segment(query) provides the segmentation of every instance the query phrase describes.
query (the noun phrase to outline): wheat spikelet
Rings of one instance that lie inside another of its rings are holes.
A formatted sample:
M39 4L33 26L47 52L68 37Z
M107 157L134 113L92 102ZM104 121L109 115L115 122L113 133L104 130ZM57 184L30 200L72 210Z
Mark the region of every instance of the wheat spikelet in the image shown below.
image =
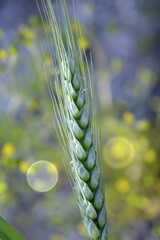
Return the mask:
M70 20L67 9L66 2L62 0L61 2L61 11L63 19L65 23L64 32L65 42L62 37L62 30L57 21L50 0L42 1L45 16L51 27L52 37L49 41L54 41L54 48L50 50L55 53L57 58L53 57L53 62L55 69L58 68L58 72L55 73L55 88L56 94L53 93L51 81L49 81L50 87L50 92L53 102L53 106L56 113L57 123L57 134L63 144L64 155L64 159L66 163L67 169L80 210L83 222L87 231L89 238L95 240L104 240L108 239L105 204L104 197L102 190L102 177L100 163L101 159L101 155L99 133L98 126L95 114L96 107L94 95L92 74L90 72L88 61L85 54L80 49L77 42L78 35L81 35L81 30L77 28L77 34L75 38L72 32Z

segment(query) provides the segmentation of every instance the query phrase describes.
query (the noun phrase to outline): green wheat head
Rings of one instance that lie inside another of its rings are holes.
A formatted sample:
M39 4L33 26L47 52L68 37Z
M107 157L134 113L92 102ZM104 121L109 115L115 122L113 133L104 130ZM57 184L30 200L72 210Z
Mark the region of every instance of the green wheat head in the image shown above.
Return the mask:
M50 0L42 0L43 11L45 14L45 18L51 27L52 37L47 37L52 46L51 49L52 59L54 67L54 88L46 67L46 74L49 81L49 88L56 116L57 129L57 134L63 146L64 153L63 157L72 186L78 203L82 218L84 224L90 239L97 240L108 240L105 203L104 195L102 189L101 156L100 140L99 129L96 116L96 105L94 93L92 67L92 60L90 68L85 52L80 49L77 39L81 34L81 29L77 27L76 36L72 33L71 23L65 0L60 0L60 12L61 16L57 19L56 17ZM59 18L63 17L60 24Z

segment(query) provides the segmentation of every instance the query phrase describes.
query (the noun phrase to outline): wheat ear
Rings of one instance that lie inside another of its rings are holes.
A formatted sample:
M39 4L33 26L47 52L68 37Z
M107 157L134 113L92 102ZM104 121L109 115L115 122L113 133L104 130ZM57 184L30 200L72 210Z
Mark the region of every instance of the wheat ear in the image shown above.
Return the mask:
M87 231L89 238L95 240L108 240L105 203L102 188L101 158L100 142L98 126L95 114L96 108L92 76L86 55L78 46L77 39L81 34L81 30L77 27L76 36L73 36L70 20L65 0L60 1L60 8L63 19L64 27L59 25L54 13L51 2L50 0L46 1L42 0L43 9L45 13L45 16L51 27L52 37L48 39L50 42L54 41L54 46L51 50L53 53L53 60L54 68L59 70L54 72L55 82L55 88L56 93L54 95L51 79L49 82L49 88L52 99L57 121L57 134L63 144L64 155L64 159L73 188L80 210L83 222ZM63 38L62 37L62 30L64 31Z

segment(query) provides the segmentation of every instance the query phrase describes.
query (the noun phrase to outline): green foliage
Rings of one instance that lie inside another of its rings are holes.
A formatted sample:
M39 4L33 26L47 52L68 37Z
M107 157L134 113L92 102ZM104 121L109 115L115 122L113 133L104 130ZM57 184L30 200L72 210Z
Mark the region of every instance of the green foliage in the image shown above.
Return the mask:
M5 240L25 240L23 236L15 229L7 222L1 217L0 218L0 239Z

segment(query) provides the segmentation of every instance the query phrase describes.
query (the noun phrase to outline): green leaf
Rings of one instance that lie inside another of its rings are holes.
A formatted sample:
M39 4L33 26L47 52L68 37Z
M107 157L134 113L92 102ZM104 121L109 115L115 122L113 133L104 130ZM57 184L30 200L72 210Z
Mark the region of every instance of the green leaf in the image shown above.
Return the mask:
M8 223L1 217L0 218L0 240L25 240L25 238L12 226Z

